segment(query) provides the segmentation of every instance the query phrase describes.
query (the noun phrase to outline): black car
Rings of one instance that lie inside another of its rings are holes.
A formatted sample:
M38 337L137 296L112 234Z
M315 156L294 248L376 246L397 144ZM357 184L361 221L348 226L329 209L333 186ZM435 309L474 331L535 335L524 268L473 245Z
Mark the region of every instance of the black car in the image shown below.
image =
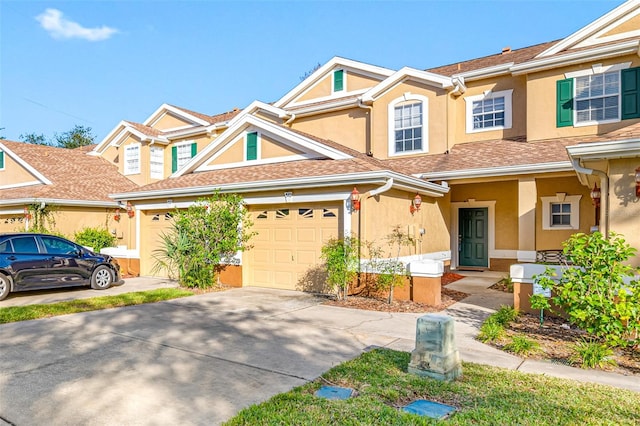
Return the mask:
M0 234L0 300L4 299L12 292L45 289L74 286L91 286L91 288L100 290L124 283L120 274L120 268L116 260L110 256L97 254L71 241L52 235L29 233L19 233L17 234Z

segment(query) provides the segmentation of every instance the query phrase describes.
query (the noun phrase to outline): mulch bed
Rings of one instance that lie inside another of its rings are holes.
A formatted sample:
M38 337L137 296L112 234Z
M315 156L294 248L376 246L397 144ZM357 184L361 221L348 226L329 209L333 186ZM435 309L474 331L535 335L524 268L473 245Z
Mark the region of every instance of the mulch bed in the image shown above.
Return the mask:
M529 358L550 360L558 364L572 365L570 359L572 355L572 345L586 337L586 333L568 324L564 319L544 316L542 329L540 325L539 316L521 313L516 321L506 328L507 336L512 336L516 334L522 334L537 341L542 349L539 353L530 355ZM614 358L618 366L606 367L607 371L612 371L626 375L640 375L640 350L627 349L614 349ZM497 348L502 349L507 340L491 344Z
M443 287L464 277L464 276L453 273L445 273L442 278L442 285L441 304L437 306L432 306L411 301L403 301L395 300L390 304L384 299L370 297L350 296L345 300L328 300L323 304L334 306L366 310L389 312L400 312L421 313L438 312L444 310L449 306L469 296L467 293L451 290Z

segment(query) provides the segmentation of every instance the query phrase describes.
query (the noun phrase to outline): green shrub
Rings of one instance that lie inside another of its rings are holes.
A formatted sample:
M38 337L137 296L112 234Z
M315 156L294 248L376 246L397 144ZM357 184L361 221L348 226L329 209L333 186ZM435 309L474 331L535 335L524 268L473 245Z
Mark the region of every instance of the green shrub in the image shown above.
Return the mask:
M540 345L535 341L523 335L516 335L512 337L512 341L505 345L504 349L517 355L527 356L540 350Z
M613 358L613 350L601 342L594 340L581 339L582 340L574 344L572 348L574 352L570 359L572 363L580 365L583 368L593 368L598 367L603 368L607 366L615 366L617 362Z
M116 242L116 237L108 230L104 228L96 228L86 227L75 233L74 237L74 241L79 244L87 247L91 247L98 254L102 248L115 246Z
M484 322L480 329L477 339L484 343L493 342L500 339L505 335L505 331L504 326L490 319Z
M332 290L336 292L338 299L342 298L346 299L349 286L357 275L358 271L359 252L360 242L357 238L351 237L346 237L342 239L332 238L321 248L322 258L325 262L327 273L327 283Z
M543 287L552 289L555 294L553 301L565 311L571 323L586 331L599 340L604 341L610 346L630 346L640 343L640 281L624 282L626 278L633 277L637 270L625 263L637 251L628 245L621 236L611 232L608 240L599 231L592 234L577 233L570 237L564 244L563 252L576 267L564 269L559 281L554 281L555 271L549 269L543 274L538 276L538 281Z
M492 320L504 327L508 326L512 322L516 320L519 314L517 309L513 307L505 305L502 305L496 312L491 315Z

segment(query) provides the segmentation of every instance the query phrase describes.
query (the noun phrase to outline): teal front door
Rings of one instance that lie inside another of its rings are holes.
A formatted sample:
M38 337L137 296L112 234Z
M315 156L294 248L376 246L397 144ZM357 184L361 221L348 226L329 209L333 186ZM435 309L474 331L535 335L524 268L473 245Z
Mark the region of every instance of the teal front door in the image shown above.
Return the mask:
M458 245L459 257L458 262L460 267L488 267L488 208L463 208L459 210L459 230Z

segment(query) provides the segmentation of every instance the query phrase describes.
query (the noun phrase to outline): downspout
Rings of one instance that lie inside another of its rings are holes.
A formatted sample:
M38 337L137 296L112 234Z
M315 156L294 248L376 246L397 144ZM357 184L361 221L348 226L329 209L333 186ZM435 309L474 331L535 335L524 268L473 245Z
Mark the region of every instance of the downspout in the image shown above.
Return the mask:
M602 208L600 214L600 222L603 229L601 231L607 240L608 239L609 233L609 179L606 173L603 171L595 169L589 169L581 166L578 159L572 159L573 168L578 172L588 175L594 174L600 177L601 189L601 204Z
M284 125L290 126L291 123L295 120L296 116L296 114L295 113L291 113L289 118L284 122Z
M367 131L368 135L365 142L365 154L373 158L372 140L373 142L373 109L372 105L365 105L362 100L362 98L358 98L358 103L357 105L359 108L368 109L368 124L367 122L368 127Z

